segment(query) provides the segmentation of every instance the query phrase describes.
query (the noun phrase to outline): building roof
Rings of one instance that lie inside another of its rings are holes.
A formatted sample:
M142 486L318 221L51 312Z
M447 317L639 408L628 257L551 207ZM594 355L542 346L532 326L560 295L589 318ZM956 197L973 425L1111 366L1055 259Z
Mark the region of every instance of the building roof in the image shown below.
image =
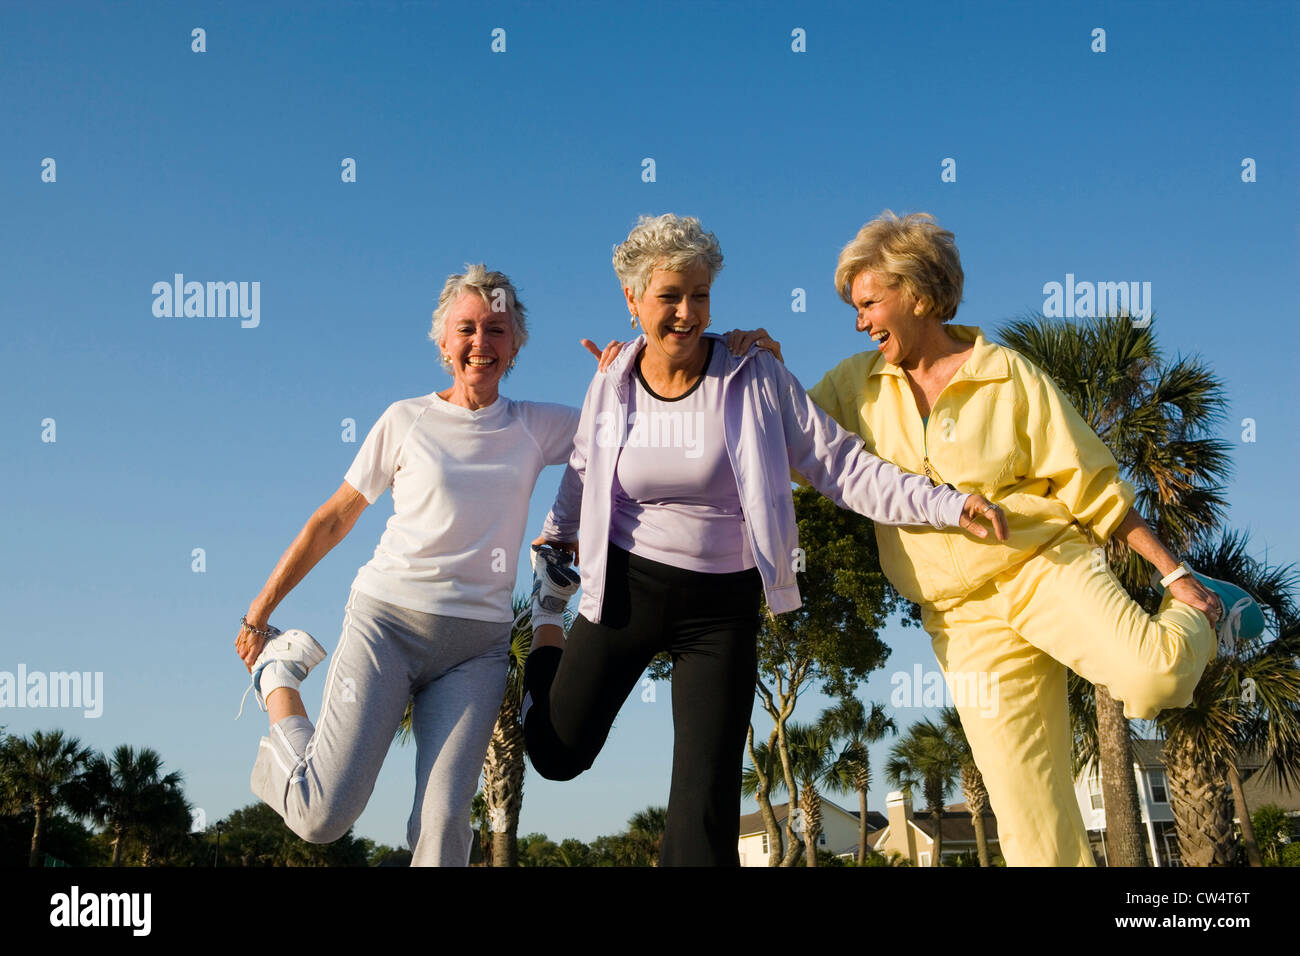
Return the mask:
M1139 738L1132 741L1132 751L1134 764L1142 768L1160 768L1164 766L1163 750L1165 741L1161 739ZM1263 761L1258 753L1253 752L1240 755L1238 767L1243 772L1259 767Z
M766 830L761 811L740 816L740 837L762 833ZM867 822L868 832L885 828L888 822L884 815L876 811L867 810ZM783 823L788 813L788 803L772 804L773 814L778 824ZM822 797L823 809L831 807L856 821L859 815L856 811L850 811Z
M961 803L962 810L956 812L950 808L943 813L941 821L942 835L945 843L969 842L974 843L976 839L971 815ZM928 813L915 811L911 822L931 840L934 836L934 821ZM998 840L997 822L992 812L984 812L983 817L986 841Z
M1273 804L1288 812L1300 812L1300 791L1288 791L1283 787L1270 775L1270 779L1266 781L1262 772L1256 771L1243 780L1242 787L1247 806L1252 816L1256 810L1265 805Z

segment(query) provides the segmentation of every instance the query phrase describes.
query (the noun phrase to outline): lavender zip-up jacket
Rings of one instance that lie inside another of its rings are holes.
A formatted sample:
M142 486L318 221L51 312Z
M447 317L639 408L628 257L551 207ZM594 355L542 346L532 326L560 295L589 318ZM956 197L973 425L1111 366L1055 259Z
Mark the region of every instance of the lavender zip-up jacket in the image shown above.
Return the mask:
M936 528L957 527L967 495L945 486L934 487L926 477L905 472L865 451L861 438L845 430L812 402L801 385L780 361L764 350L753 348L743 356L726 355L730 364L723 382L725 444L738 487L744 523L769 608L775 613L791 612L801 605L794 567L798 540L791 484L791 470L805 477L817 490L839 505L886 525L929 525ZM615 472L620 449L626 438L627 408L635 359L645 345L644 335L625 347L607 371L595 373L585 398L570 460L542 533L550 541L579 543L582 595L578 611L591 622L599 622L602 611Z

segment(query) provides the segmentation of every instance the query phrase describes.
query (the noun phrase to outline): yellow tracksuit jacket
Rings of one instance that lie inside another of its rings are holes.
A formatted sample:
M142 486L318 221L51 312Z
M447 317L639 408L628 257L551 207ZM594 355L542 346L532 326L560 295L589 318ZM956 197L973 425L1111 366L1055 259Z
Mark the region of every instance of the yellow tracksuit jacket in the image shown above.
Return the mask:
M974 343L973 353L938 398L924 426L904 372L887 364L878 352L857 353L834 367L808 394L843 427L861 436L872 453L909 471L926 474L937 483L949 483L962 492L981 494L1002 508L1008 521L1008 541L980 540L959 529L929 529L875 526L882 568L899 592L911 600L945 611L986 582L1033 556L1077 526L1088 531L1103 545L1128 512L1136 496L1131 485L1121 479L1112 454L1045 373L1014 350L988 343L977 327L949 325L953 337Z

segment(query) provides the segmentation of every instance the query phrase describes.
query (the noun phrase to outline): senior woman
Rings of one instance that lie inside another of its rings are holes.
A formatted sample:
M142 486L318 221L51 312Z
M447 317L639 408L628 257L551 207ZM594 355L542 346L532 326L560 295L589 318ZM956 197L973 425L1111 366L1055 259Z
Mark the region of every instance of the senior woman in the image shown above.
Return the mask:
M1163 708L1186 706L1217 644L1213 624L1229 606L1232 627L1262 629L1259 610L1239 588L1194 574L1172 556L1133 508L1134 490L1120 478L1115 458L1047 376L1015 351L989 343L978 328L953 325L964 279L954 237L925 213L898 218L888 212L864 226L840 254L835 277L836 290L856 310L858 331L868 333L878 348L843 360L808 393L817 404L882 458L963 490L982 493L1004 510L1010 535L1004 543L979 546L948 530L876 526L882 569L901 594L919 604L940 665L954 687L996 674L997 706L969 698L955 701L997 817L1002 855L1012 865L1094 865L1072 784L1070 731L1066 703L1066 667L1109 690L1132 718L1150 718ZM1158 614L1150 616L1128 596L1109 569L1094 562L1095 549L1114 535L1153 565L1168 589Z
M790 483L792 467L839 504L886 523L965 528L982 537L989 533L975 519L992 507L979 494L965 495L899 470L865 452L861 442L815 408L792 375L766 351L732 356L717 336L708 335L710 286L723 261L717 241L695 218L643 218L613 256L630 313L644 333L591 381L574 442L574 452L540 540L569 549L578 536L583 597L566 643L559 628L535 620L534 648L526 666L525 733L532 765L547 779L570 779L592 765L620 707L653 656L667 650L673 657L674 759L661 863L668 865L737 865L741 751L753 701L760 598L777 614L800 606L793 561L798 542ZM554 581L539 573L542 597ZM990 520L999 535L1003 527L994 510Z
M450 389L396 402L384 412L363 443L338 490L311 518L281 559L241 623L236 648L251 672L259 703L269 712L270 732L261 742L251 781L253 792L278 812L293 831L310 842L329 842L342 836L363 810L409 699L413 699L413 729L416 745L416 793L407 831L414 865L466 865L470 849L469 808L503 693L512 616L511 593L531 492L543 466L567 462L579 413L568 406L516 401L500 395L499 386L528 337L524 308L507 276L478 264L446 280L429 332L454 380ZM372 558L355 576L317 725L308 719L297 687L327 652L303 631L277 632L268 623L277 606L318 561L348 533L363 510L391 487L394 512Z

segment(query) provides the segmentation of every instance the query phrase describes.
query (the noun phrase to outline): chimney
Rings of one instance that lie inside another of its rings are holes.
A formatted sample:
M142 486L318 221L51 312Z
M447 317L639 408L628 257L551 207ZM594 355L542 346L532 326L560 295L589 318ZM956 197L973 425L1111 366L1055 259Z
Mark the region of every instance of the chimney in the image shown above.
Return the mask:
M915 865L919 863L916 846L915 833L911 823L913 816L912 802L909 790L891 792L886 796L887 816L891 832L890 849L897 849L904 853Z

